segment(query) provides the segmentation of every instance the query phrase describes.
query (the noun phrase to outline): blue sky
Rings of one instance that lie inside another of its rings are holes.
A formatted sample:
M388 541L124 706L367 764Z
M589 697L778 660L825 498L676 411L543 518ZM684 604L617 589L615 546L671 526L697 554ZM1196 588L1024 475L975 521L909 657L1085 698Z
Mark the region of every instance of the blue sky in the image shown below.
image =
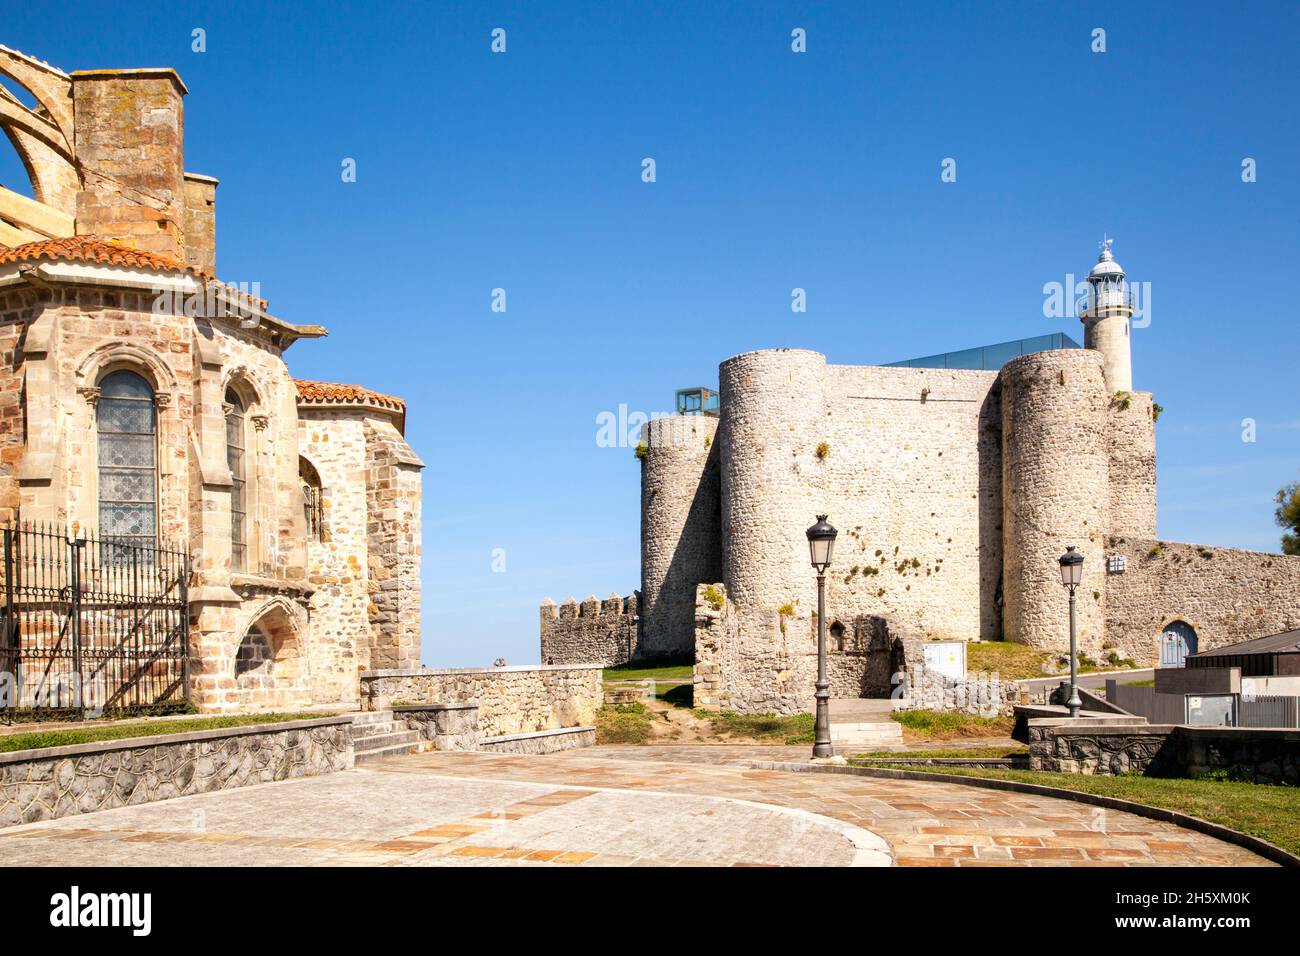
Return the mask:
M1300 475L1300 415L1295 308L1300 238L1299 12L1291 5L1132 4L598 3L61 4L54 18L48 6L7 0L0 42L71 69L173 65L186 81L187 168L218 177L218 268L227 281L259 281L277 316L330 328L329 339L298 344L286 356L296 376L364 384L408 399L408 438L425 460L424 659L434 666L536 661L539 599L628 592L638 585L638 468L631 448L598 448L596 418L604 410L669 411L675 387L716 383L718 361L747 349L790 346L817 349L837 363L879 363L1058 330L1082 338L1078 320L1043 317L1043 284L1086 273L1105 230L1132 279L1151 283L1151 326L1134 332L1134 382L1166 408L1159 424L1159 535L1178 540L1277 550L1271 494ZM0 142L0 183L23 189L15 156ZM807 313L790 312L791 288L807 289ZM507 313L491 312L491 289L506 289ZM807 30L807 53L790 51L793 28ZM957 160L957 182L940 182L941 161ZM495 27L506 29L507 53L489 51ZM657 182L641 182L642 158L655 158ZM1106 29L1106 53L1091 52L1093 28ZM1256 159L1258 182L1241 182L1245 157ZM205 29L207 52L191 52L192 29ZM356 159L357 182L341 182L343 159ZM1257 442L1242 442L1242 419L1257 421ZM505 549L505 573L492 571L493 549Z

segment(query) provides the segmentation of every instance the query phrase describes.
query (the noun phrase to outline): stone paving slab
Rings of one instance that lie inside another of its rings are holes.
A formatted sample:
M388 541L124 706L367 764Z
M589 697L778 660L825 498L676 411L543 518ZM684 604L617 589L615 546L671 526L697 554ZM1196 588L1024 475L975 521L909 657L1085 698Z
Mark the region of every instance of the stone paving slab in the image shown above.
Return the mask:
M795 747L684 746L600 748L538 756L461 753L410 754L341 773L201 795L0 830L0 866L71 865L495 866L866 865L941 866L999 866L1270 865L1243 849L1169 824L1059 799L981 790L954 784L749 769L745 761L789 758Z
M536 866L687 865L888 865L892 862L885 842L853 825L801 811L706 795L661 794L442 774L377 772L368 769L196 796L0 830L0 866L76 865L289 866L354 865L407 866L512 865Z
M380 766L384 772L449 774L506 780L562 780L573 785L720 795L803 810L858 826L886 838L900 866L1268 866L1272 863L1242 848L1175 825L1061 799L983 790L957 784L833 775L798 774L745 768L744 761L790 754L794 747L659 747L598 747L540 758L464 753L429 753Z

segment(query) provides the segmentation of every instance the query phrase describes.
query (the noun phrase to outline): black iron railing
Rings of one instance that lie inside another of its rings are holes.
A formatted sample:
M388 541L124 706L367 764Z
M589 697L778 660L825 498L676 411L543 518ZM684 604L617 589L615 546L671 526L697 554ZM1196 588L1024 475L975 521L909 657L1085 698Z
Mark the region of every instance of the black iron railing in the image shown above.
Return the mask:
M179 708L189 704L188 603L189 558L187 550L91 536L72 538L61 528L43 524L3 529L3 607L0 611L0 715L11 720L19 713L52 716L87 716Z

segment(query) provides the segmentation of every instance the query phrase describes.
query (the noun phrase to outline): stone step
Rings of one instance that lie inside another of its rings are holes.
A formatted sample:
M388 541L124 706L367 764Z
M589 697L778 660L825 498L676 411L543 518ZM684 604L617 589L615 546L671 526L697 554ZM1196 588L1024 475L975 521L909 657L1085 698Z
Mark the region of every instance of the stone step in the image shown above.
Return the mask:
M397 745L409 744L413 746L419 743L420 735L414 731L407 730L386 734L380 734L354 739L354 753L359 753L385 749Z
M360 726L371 723L390 721L394 719L394 712L390 709L385 710L356 712L351 715L351 721L354 726Z
M392 757L407 755L417 751L418 745L414 742L397 744L376 749L354 752L354 766L358 766L379 761Z
M354 725L351 729L351 734L354 740L376 735L408 730L409 728L405 721L386 721L384 722L376 722L360 725Z
M902 743L902 725L893 721L886 722L856 723L832 723L830 730L833 744L848 746L886 746Z

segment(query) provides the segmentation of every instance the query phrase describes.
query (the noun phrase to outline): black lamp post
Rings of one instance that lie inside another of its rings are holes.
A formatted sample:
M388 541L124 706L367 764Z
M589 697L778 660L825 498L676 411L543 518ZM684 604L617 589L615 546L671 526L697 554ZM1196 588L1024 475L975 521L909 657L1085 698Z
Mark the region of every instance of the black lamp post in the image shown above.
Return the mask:
M834 543L837 535L837 530L826 522L827 515L818 515L816 523L807 530L812 565L817 572L818 592L817 677L815 685L815 741L813 751L814 758L825 758L834 756L830 736L828 704L829 698L829 684L826 671L825 573L831 563Z
M1075 593L1082 580L1084 558L1082 554L1076 551L1074 546L1068 546L1066 552L1059 560L1062 582L1069 592L1070 673L1070 695L1066 705L1072 718L1078 717L1082 704L1078 691L1077 678L1076 617L1076 602Z

